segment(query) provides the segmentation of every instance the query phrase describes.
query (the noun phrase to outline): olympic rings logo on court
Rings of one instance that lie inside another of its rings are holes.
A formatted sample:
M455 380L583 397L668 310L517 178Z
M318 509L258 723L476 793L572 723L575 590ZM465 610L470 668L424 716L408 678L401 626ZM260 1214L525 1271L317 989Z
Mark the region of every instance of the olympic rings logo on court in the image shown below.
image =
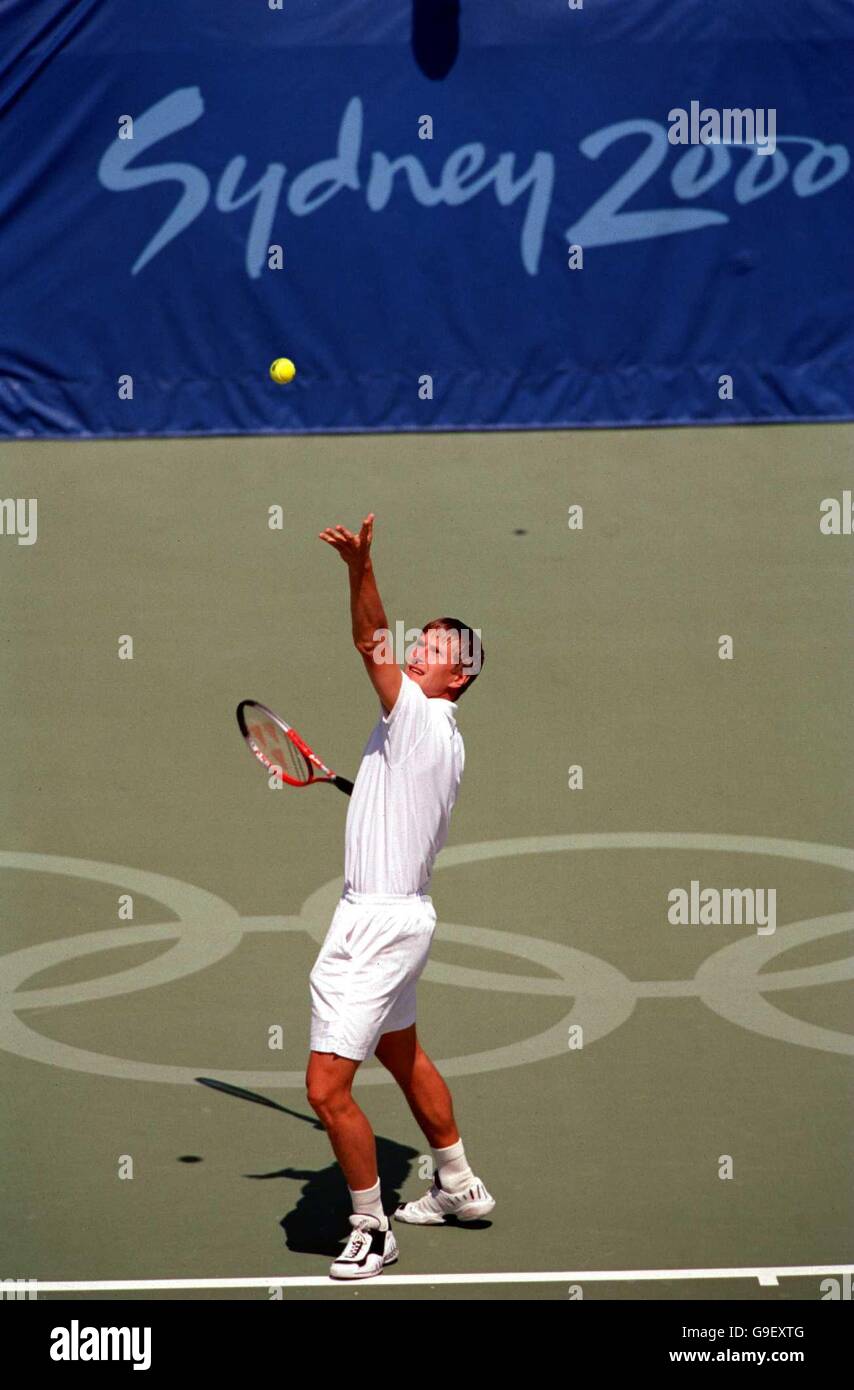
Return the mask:
M190 1067L155 1064L83 1050L41 1035L18 1016L20 1010L68 1005L113 997L183 979L232 955L247 932L301 931L322 942L341 892L339 876L308 897L298 916L243 917L223 899L189 883L128 867L42 854L0 852L0 866L108 883L155 900L178 917L173 923L112 928L28 947L0 957L0 1048L28 1059L101 1076L189 1085L202 1073L236 1086L303 1089L304 1070L225 1071L207 1058ZM570 1010L544 1032L497 1048L436 1062L447 1076L483 1073L567 1054L568 1028L581 1023L586 1045L605 1037L629 1019L639 998L695 998L727 1021L769 1038L833 1053L854 1056L854 1037L798 1019L771 1004L764 996L788 990L854 979L854 958L759 974L763 966L792 947L853 929L854 912L844 912L780 926L773 937L752 935L720 947L705 960L692 980L632 981L616 967L588 953L559 943L521 934L440 922L434 950L445 940L511 955L551 970L552 976L526 976L474 969L430 959L422 979L461 988L572 999ZM478 861L562 852L617 849L673 849L775 856L854 872L854 850L805 842L720 835L621 832L615 833L537 837L464 845L445 850L437 861L436 872ZM34 973L100 951L159 941L176 943L149 962L93 980L32 990L24 987ZM360 1069L359 1084L389 1084L392 1078L379 1066ZM308 1009L306 1005L306 1049L308 1045Z

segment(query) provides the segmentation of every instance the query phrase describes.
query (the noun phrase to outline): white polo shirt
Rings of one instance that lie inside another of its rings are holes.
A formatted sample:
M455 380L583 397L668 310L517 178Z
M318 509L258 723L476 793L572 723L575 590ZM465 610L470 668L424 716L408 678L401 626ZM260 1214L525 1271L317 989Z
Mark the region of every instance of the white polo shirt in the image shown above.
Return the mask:
M366 745L349 804L345 836L345 885L356 892L401 895L429 891L435 857L446 842L451 816L464 766L464 743L457 726L456 703L443 698L427 698L417 683L402 672L402 683L395 705L388 716L382 711Z

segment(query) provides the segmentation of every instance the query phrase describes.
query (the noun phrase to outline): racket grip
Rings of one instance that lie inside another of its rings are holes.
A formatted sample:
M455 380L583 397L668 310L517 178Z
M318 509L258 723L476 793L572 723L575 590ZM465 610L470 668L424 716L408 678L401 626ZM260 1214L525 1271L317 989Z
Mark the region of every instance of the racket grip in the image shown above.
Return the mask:
M348 796L352 794L354 786L353 782L345 778L336 775L333 779L334 785L341 791Z

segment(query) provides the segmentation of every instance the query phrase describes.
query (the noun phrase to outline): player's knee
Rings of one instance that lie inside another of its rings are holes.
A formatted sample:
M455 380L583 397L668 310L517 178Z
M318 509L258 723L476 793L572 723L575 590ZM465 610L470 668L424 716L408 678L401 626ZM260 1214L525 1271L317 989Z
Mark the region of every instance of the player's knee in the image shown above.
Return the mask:
M316 1114L321 1115L326 1101L326 1092L324 1087L320 1084L316 1082L309 1082L306 1087L306 1097L309 1104Z
M337 1112L346 1107L350 1100L348 1088L342 1087L340 1083L322 1076L311 1076L307 1081L306 1094L308 1103L321 1118L334 1116Z
M331 1088L329 1082L324 1078L315 1074L308 1074L306 1078L306 1097L310 1106L317 1112L326 1104Z

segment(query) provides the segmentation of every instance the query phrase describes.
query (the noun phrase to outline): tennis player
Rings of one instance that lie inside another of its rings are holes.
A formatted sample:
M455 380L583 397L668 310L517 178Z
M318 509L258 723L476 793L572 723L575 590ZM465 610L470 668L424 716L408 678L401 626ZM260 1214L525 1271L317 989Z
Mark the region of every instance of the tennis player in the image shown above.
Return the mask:
M478 635L458 620L443 617L425 625L403 670L388 657L388 621L376 586L370 552L375 515L369 514L357 535L338 524L318 536L339 552L348 567L353 638L381 704L380 715L365 748L349 806L346 827L344 890L310 976L312 1009L310 1055L306 1079L308 1100L326 1129L352 1198L351 1235L329 1272L336 1279L372 1278L398 1258L398 1246L382 1205L374 1133L351 1092L359 1064L373 1054L394 1076L429 1144L434 1162L433 1184L421 1199L399 1204L395 1219L416 1224L443 1224L449 1215L468 1222L487 1215L496 1204L467 1162L447 1085L416 1037L416 983L427 961L437 919L429 891L434 861L445 840L464 765L464 744L457 726L457 702L478 675L484 659Z

